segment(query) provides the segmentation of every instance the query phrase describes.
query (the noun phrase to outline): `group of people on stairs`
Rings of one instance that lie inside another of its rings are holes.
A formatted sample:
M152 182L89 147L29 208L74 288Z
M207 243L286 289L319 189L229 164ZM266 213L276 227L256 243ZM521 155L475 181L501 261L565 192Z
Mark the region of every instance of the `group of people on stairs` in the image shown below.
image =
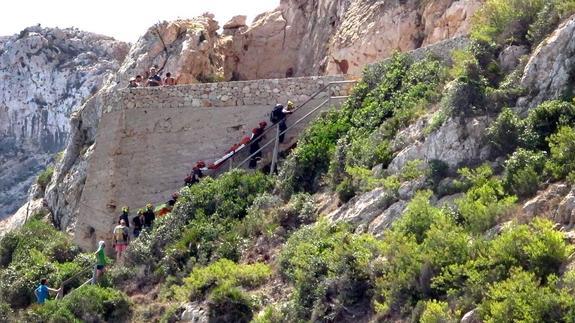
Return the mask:
M156 217L160 217L170 212L176 203L179 195L176 191L167 202L154 209L153 204L149 202L144 209L139 209L130 222L129 207L124 206L113 230L113 247L116 253L116 260L122 263L124 253L132 238L137 238L143 230L151 230ZM216 169L223 163L244 147L250 145L249 151L252 156L249 162L249 168L256 168L258 162L261 158L260 143L264 137L264 133L268 123L262 120L257 127L252 129L251 136L243 138L239 143L232 146L223 157L208 165L203 161L198 161L184 180L185 185L189 187L199 182L204 176L204 171ZM292 114L294 107L292 102L288 101L287 105L276 104L270 114L270 121L273 125L278 124L280 133L287 129L286 120L287 115ZM95 284L104 273L107 263L105 252L106 241L99 241L97 250L94 254L96 260L92 277L88 282ZM55 289L48 287L48 280L44 277L34 291L38 304L44 304L50 292L61 293L63 288ZM153 76L148 79L147 86L161 86L161 79L156 73L156 67L152 67L149 73ZM283 143L286 134L280 134L278 143ZM140 75L129 81L141 82L142 78ZM152 82L157 81L159 85L150 85L150 78Z

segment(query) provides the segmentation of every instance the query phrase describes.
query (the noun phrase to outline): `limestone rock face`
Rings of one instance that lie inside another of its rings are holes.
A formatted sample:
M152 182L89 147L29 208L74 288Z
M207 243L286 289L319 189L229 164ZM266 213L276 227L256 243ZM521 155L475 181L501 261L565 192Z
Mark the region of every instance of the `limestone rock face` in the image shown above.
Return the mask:
M44 28L37 26L24 29L20 34L0 39L0 120L0 218L13 213L22 205L28 189L35 179L36 174L47 166L55 153L64 149L70 130L68 119L71 113L79 108L86 99L95 93L110 76L118 69L128 50L128 45L112 38L72 29Z
M483 135L488 124L487 117L478 117L472 119L463 121L454 119L450 119L436 131L427 136L423 142L419 141L415 141L410 145L401 150L389 165L388 170L391 173L398 173L408 161L415 160L421 160L426 161L434 159L442 160L451 167L454 168L462 164L473 163L483 160L486 160L489 155L489 147L485 146L483 140Z
M575 67L575 37L572 36L575 32L575 15L563 22L546 40L544 40L534 52L526 65L521 82L522 86L530 91L529 96L519 99L518 104L523 107L530 108L534 107L546 100L556 99L562 97L565 92L569 90L569 85L573 82L572 77Z
M568 185L560 183L550 185L547 189L542 191L530 200L524 203L522 210L523 210L524 215L527 219L531 219L536 216L544 216L551 219L555 218L555 213L560 203L564 204L564 210L567 205L561 201L566 197L570 189ZM567 221L569 224L570 213Z
M430 2L422 6L419 1L411 0L400 2L360 0L315 0L311 1L291 0L282 0L276 10L259 15L248 29L234 36L229 45L226 57L226 78L242 79L267 78L324 74L359 74L365 65L384 59L396 51L406 51L447 39L466 34L469 29L470 18L482 2L481 0L443 0Z
M117 75L117 79L125 87L129 78L139 74L143 76L151 66L156 65L163 69L162 73L170 72L176 79L178 84L192 83L207 80L215 80L222 74L223 58L217 51L219 38L216 33L219 27L212 14L206 14L202 16L191 19L166 22L151 27L131 48Z

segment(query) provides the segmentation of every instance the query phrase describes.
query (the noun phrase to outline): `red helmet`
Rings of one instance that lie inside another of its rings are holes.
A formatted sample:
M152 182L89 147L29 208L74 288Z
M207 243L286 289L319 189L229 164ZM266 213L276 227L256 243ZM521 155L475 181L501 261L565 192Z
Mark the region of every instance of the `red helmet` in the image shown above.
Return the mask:
M268 124L264 121L263 121L259 123L259 125L261 128L265 128L267 125Z

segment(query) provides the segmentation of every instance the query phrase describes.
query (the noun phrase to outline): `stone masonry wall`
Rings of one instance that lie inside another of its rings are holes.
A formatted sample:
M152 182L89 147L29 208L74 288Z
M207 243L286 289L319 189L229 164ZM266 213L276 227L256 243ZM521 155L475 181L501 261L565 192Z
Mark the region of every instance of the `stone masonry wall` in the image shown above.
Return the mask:
M112 241L111 233L123 205L129 206L133 217L137 209L150 202L155 204L165 202L172 193L183 187L183 180L195 161L202 160L212 162L220 157L234 144L238 142L263 120L269 122L269 114L275 102L285 103L289 99L299 105L330 82L344 79L336 76L204 84L197 84L168 87L125 89L114 92L105 97L102 116L96 140L95 150L90 158L87 177L80 201L74 240L84 249L93 250L99 240ZM325 91L288 119L288 125L325 100L328 95L345 95L349 86L332 86L330 93ZM286 142L295 142L300 131L294 131L286 136Z
M306 77L279 79L212 83L203 83L166 87L125 89L111 93L108 99L111 103L103 112L107 113L127 109L142 108L152 106L160 106L164 108L177 108L224 107L262 105L270 105L278 103L284 103L291 99L294 103L300 103L305 101L329 82L344 80L343 76L316 76L312 77ZM331 88L332 95L338 95L345 92L346 87L336 85Z

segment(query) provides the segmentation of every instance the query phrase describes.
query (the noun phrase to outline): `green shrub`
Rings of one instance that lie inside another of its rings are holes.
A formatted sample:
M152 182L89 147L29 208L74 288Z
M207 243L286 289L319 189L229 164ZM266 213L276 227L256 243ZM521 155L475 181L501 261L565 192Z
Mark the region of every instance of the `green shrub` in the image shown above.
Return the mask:
M500 236L493 240L490 249L490 261L496 265L496 269L500 271L499 277L504 277L508 274L508 270L513 267L520 267L534 273L538 278L545 279L548 275L557 273L561 264L564 262L573 250L571 246L567 245L563 238L563 234L553 229L553 224L547 220L537 219L527 225L517 225L503 232Z
M343 203L347 202L356 195L357 187L353 184L352 179L348 177L343 180L336 188L336 192L338 195L339 200Z
M122 293L113 289L99 287L95 285L88 285L78 289L74 290L60 301L49 301L42 306L34 307L27 311L26 315L31 321L52 322L123 322L128 320L131 315L131 305L126 296Z
M515 202L517 198L506 194L501 180L492 178L492 170L487 164L474 170L470 170L465 168L459 171L462 176L471 182L471 186L468 190L463 198L456 200L457 210L466 225L472 232L481 233L495 225L498 217L505 213Z
M485 91L483 86L479 81L471 79L463 81L461 80L457 80L449 84L446 94L442 101L442 108L448 115L456 117L464 117L476 115L484 112L485 104Z
M44 190L45 190L47 186L50 182L52 178L54 172L54 168L52 166L48 166L46 169L39 174L37 179L37 183L43 191Z
M152 266L161 261L168 270L177 270L193 256L205 263L221 257L235 258L239 257L239 242L241 237L235 233L238 224L246 215L248 209L258 195L272 188L271 178L261 173L248 173L244 171L232 171L224 174L216 179L206 178L199 183L188 188L183 189L176 207L171 214L156 220L154 230L149 234L142 235L134 242L130 244L126 255L127 263L131 265L143 265ZM200 245L200 250L194 251L194 245Z
M575 10L575 1L571 0L550 0L545 2L541 10L537 14L536 18L530 26L526 37L533 46L537 45L558 26L561 21L571 15Z
M419 191L414 197L407 206L402 216L393 226L394 230L407 235L413 235L418 243L421 243L424 239L426 233L434 222L440 217L444 216L441 210L435 207L430 204L430 199L433 193L430 191Z
M556 134L551 135L548 139L550 150L550 157L545 166L545 167L555 179L560 179L568 177L572 182L575 178L575 131L572 127L561 127Z
M268 280L271 275L271 271L270 267L262 263L248 264L238 264L226 259L221 259L205 267L195 268L189 276L185 278L183 286L173 286L172 289L179 299L183 301L198 300L207 299L209 307L209 315L211 320L219 322L249 322L253 316L253 312L254 303L243 289L246 288L252 288L260 286Z
M572 296L564 291L558 289L553 283L548 286L542 285L539 279L534 275L516 268L511 273L510 278L504 281L493 284L489 287L485 301L480 306L480 313L484 321L488 323L503 322L569 322L573 321L573 314L575 310L575 303Z
M264 283L271 275L271 269L266 265L262 263L256 263L251 265L235 263L227 259L221 259L205 267L195 268L189 276L184 279L184 285L175 287L176 292L182 300L197 300L208 294L215 288L219 286L238 287L244 287L249 288L256 287Z
M380 243L370 235L353 235L344 224L331 225L322 220L314 225L305 227L295 232L288 240L281 252L279 260L280 272L296 287L292 297L296 317L300 320L306 320L311 319L320 321L329 317L337 317L346 309L369 301L369 294L372 287L369 276L369 263L380 254Z
M394 230L386 232L383 247L383 260L372 265L376 275L375 283L376 287L374 302L376 311L384 315L394 311L399 311L403 304L408 308L423 297L423 289L418 280L419 275L423 267L423 258L418 244L414 235Z
M542 181L545 162L547 158L545 152L534 152L520 148L505 162L505 169L503 177L503 184L506 190L506 191L521 197L527 197L532 195L537 192L539 186Z
M33 290L38 284L41 278L49 278L50 284L56 286L76 273L84 264L79 256L79 249L73 245L69 236L57 230L50 224L38 220L32 219L20 229L12 232L4 237L0 242L0 254L3 267L0 271L0 300L10 304L14 308L23 308L35 301ZM78 281L72 281L69 287L74 287Z
M548 150L546 138L555 133L562 126L569 126L575 122L575 105L569 102L559 101L546 101L530 111L526 121L526 129L523 140L525 147L540 150Z
M495 148L499 154L504 154L504 155L512 153L521 143L521 136L525 129L524 121L512 110L506 107L499 115L487 130L487 137L490 142Z
M542 10L545 0L533 0L529 1L519 0L487 0L478 12L474 18L471 34L473 38L489 42L494 42L498 44L523 44L527 43L526 35L532 22L536 20L537 13Z
M453 323L458 322L452 312L451 312L447 303L435 300L425 301L425 308L423 312L419 321L421 323Z
M242 290L229 284L224 284L218 286L213 290L208 299L209 311L209 316L210 322L235 323L246 323L251 322L253 315L253 302Z

